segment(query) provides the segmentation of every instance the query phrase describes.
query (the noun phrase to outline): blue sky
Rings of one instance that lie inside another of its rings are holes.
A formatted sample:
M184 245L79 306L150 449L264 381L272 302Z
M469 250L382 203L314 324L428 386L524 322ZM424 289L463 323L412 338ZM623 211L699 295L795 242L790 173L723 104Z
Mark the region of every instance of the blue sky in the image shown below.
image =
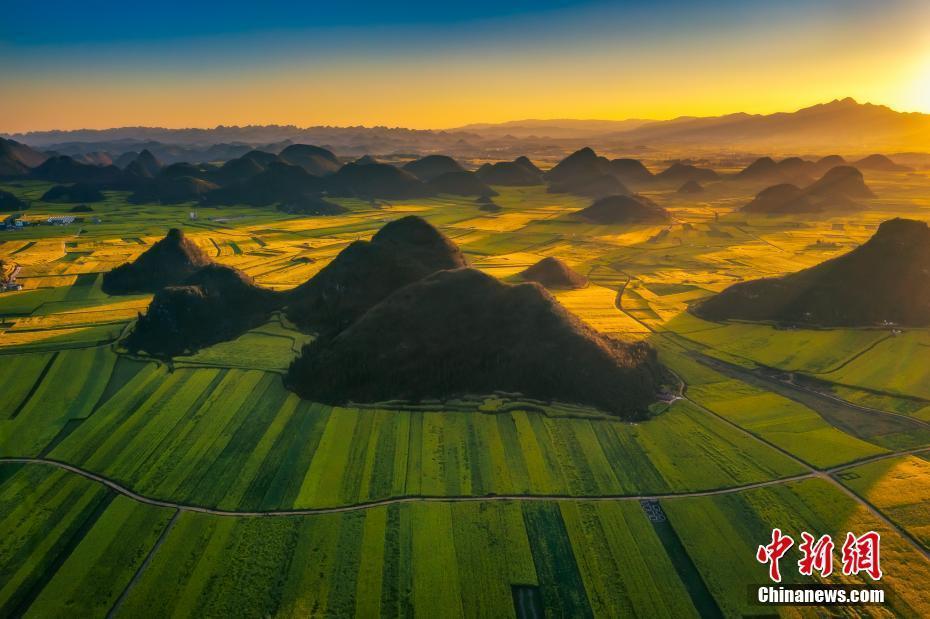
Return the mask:
M539 15L555 10L597 4L570 0L512 0L506 1L476 0L466 3L444 2L375 2L368 0L352 2L283 2L279 0L211 2L168 0L156 2L105 2L100 0L31 2L4 0L3 5L4 20L0 23L0 39L19 46L45 45L66 42L150 41L169 40L193 36L252 33L270 30L287 30L404 25L447 25L523 15ZM618 5L649 4L632 2Z
M585 2L564 0L518 1L299 3L274 0L213 2L0 1L0 91L0 130L104 125L108 123L183 125L273 122L441 126L524 117L578 116L607 118L638 117L662 118L683 114L774 111L846 95L914 108L923 100L906 81L922 80L923 57L930 58L930 6L923 0L891 0L879 3L856 0Z

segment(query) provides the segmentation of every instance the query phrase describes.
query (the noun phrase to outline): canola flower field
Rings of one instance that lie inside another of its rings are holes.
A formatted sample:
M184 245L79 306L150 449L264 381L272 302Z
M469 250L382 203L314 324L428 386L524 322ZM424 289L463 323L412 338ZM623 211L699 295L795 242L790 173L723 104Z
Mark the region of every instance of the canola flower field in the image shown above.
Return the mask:
M921 329L785 329L763 324L705 322L686 312L688 304L740 280L792 272L841 254L866 241L880 222L895 216L928 219L930 177L876 172L866 178L879 196L867 211L797 221L739 213L755 190L725 181L709 184L704 194L649 193L674 216L667 226L597 226L571 220L586 199L547 193L543 187L498 188L499 214L482 213L471 200L451 196L380 204L341 199L349 213L330 217L293 217L269 208L132 205L114 191L79 223L0 232L0 259L17 264L22 291L0 293L0 616L277 615L530 616L545 607L551 616L604 616L617 611L658 617L739 616L763 610L747 604L746 585L764 583L768 569L753 557L774 526L843 536L847 530L881 532L886 606L869 608L874 617L930 615L930 520L930 398L926 359L930 335ZM284 290L308 280L352 240L369 237L386 222L411 212L423 216L454 240L476 268L507 281L544 256L556 256L590 279L588 287L554 295L566 307L603 334L650 342L682 382L680 398L648 421L632 424L572 403L535 401L512 394L474 394L453 401L333 407L302 400L284 388L280 377L301 346L311 340L280 315L238 338L165 363L126 354L119 342L150 297L108 297L100 288L103 273L134 257L178 225L215 260L241 269L266 286ZM37 222L68 209L38 200L49 184L27 181L1 187L33 202L25 217ZM823 608L791 608L791 616L817 616ZM868 583L866 577L838 575L828 582Z

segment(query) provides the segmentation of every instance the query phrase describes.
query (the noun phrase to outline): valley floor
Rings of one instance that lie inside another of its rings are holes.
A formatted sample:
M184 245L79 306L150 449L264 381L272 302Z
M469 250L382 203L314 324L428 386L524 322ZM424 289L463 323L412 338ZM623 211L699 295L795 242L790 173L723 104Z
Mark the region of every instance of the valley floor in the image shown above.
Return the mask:
M101 221L0 232L0 259L17 262L24 291L0 293L0 616L305 616L309 615L530 616L542 607L552 616L739 616L772 611L749 603L746 586L767 582L767 568L754 560L756 547L769 541L772 527L842 539L846 532L880 531L887 605L868 609L876 616L930 616L930 394L926 388L930 331L877 329L787 330L759 324L705 322L686 312L687 304L739 280L794 271L843 253L867 239L881 221L896 216L928 219L930 179L920 174L880 174L868 179L879 197L867 212L791 221L736 212L758 189L720 180L697 198L664 191L649 195L673 213L672 224L634 227L577 224L564 217L588 202L536 188L500 189L501 213L489 216L469 200L451 197L378 205L344 199L349 214L299 219L266 208L204 208L130 205L115 191L94 211ZM285 289L305 281L352 240L368 237L385 222L408 213L421 214L455 240L478 268L506 280L544 256L557 256L592 281L586 289L556 293L562 303L602 333L650 341L682 381L681 397L649 421L632 425L590 408L505 394L476 394L449 401L332 407L301 400L282 386L281 375L307 337L279 316L244 335L169 364L125 354L118 342L150 297L109 297L100 290L101 274L136 255L176 225L218 260L245 270L264 285ZM29 218L60 214L66 207L38 202L48 183L26 182L4 188L34 200ZM789 554L783 562L787 582L812 582L798 575ZM825 609L782 606L783 614L817 616ZM873 584L864 578L833 574L825 581Z

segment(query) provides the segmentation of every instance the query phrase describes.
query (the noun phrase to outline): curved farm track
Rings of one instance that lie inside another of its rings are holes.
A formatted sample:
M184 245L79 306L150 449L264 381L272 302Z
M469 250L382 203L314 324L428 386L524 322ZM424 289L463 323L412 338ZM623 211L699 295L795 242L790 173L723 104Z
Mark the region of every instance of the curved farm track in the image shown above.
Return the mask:
M817 477L825 477L865 463L906 455L930 451L930 446L914 449L883 454L822 471L812 469L805 473L776 479L709 490L654 494L609 494L587 495L545 494L437 495L410 495L356 503L348 505L288 510L250 511L227 510L177 502L145 496L108 477L65 462L45 458L31 457L0 457L0 464L40 465L54 467L101 484L118 494L147 505L221 516L244 517L258 517L331 514L365 510L394 504L505 501L633 501L703 497L729 494Z
M926 559L930 562L930 551L910 533L892 521L873 505L838 481L832 476L845 470L867 463L905 455L930 452L930 446L923 446L911 449L894 451L862 459L839 466L823 470L817 469L791 453L758 435L752 433L730 420L710 410L687 397L687 384L679 376L681 396L704 413L715 417L744 435L765 444L781 453L810 472L800 475L762 483L704 492L635 497L640 500L649 499L665 499L692 496L710 496L733 493L758 487L772 486L806 478L819 478L829 482L867 510L875 517L896 532ZM895 420L918 427L929 426L927 422L907 416L853 404L834 396L788 382L776 381L770 377L764 377L768 381L773 381L782 389L831 402L836 405L845 405L860 412ZM628 279L619 289L615 301L616 309L633 319L655 335L668 338L669 334L657 331L627 312L622 305L622 295L632 279L629 273L617 270ZM763 375L740 368L755 379L762 379ZM613 500L621 500L634 497L617 497Z

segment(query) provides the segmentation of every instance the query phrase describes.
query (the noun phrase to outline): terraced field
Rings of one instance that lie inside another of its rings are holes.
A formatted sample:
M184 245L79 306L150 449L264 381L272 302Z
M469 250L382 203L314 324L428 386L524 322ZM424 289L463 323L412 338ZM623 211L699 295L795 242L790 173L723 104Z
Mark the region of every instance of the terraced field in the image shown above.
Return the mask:
M752 192L722 180L696 199L665 191L647 193L674 214L668 226L599 226L577 223L567 216L589 201L533 188L499 188L501 213L486 214L471 200L448 196L380 204L342 199L349 212L335 217L293 217L268 208L129 205L121 192L110 192L85 222L0 233L0 258L18 263L23 291L0 293L0 616L305 616L309 615L530 616L544 607L550 616L738 616L772 610L748 605L745 586L765 582L765 568L753 558L773 527L843 535L847 531L880 530L888 603L874 615L926 616L930 569L927 509L930 498L930 402L922 330L784 330L769 325L704 322L685 312L689 303L742 279L797 270L845 252L868 238L878 223L897 214L926 219L928 205L915 198L915 182L930 191L930 179L916 174L898 191L892 174L868 179L880 189L876 208L853 216L818 216L802 223L735 212ZM248 333L169 363L128 355L119 342L150 296L109 297L100 290L100 274L136 256L176 225L217 261L240 268L264 285L286 290L314 275L351 241L373 235L385 222L413 212L425 217L458 243L475 266L507 282L544 256L557 256L592 281L585 289L555 293L560 302L597 330L617 337L650 341L682 381L682 396L647 422L631 424L574 403L534 401L512 393L471 394L452 400L333 407L301 400L283 387L282 374L308 337L279 315ZM34 200L27 216L37 221L68 209L38 200L49 184L30 181L3 188ZM823 608L790 608L790 616L817 616Z

